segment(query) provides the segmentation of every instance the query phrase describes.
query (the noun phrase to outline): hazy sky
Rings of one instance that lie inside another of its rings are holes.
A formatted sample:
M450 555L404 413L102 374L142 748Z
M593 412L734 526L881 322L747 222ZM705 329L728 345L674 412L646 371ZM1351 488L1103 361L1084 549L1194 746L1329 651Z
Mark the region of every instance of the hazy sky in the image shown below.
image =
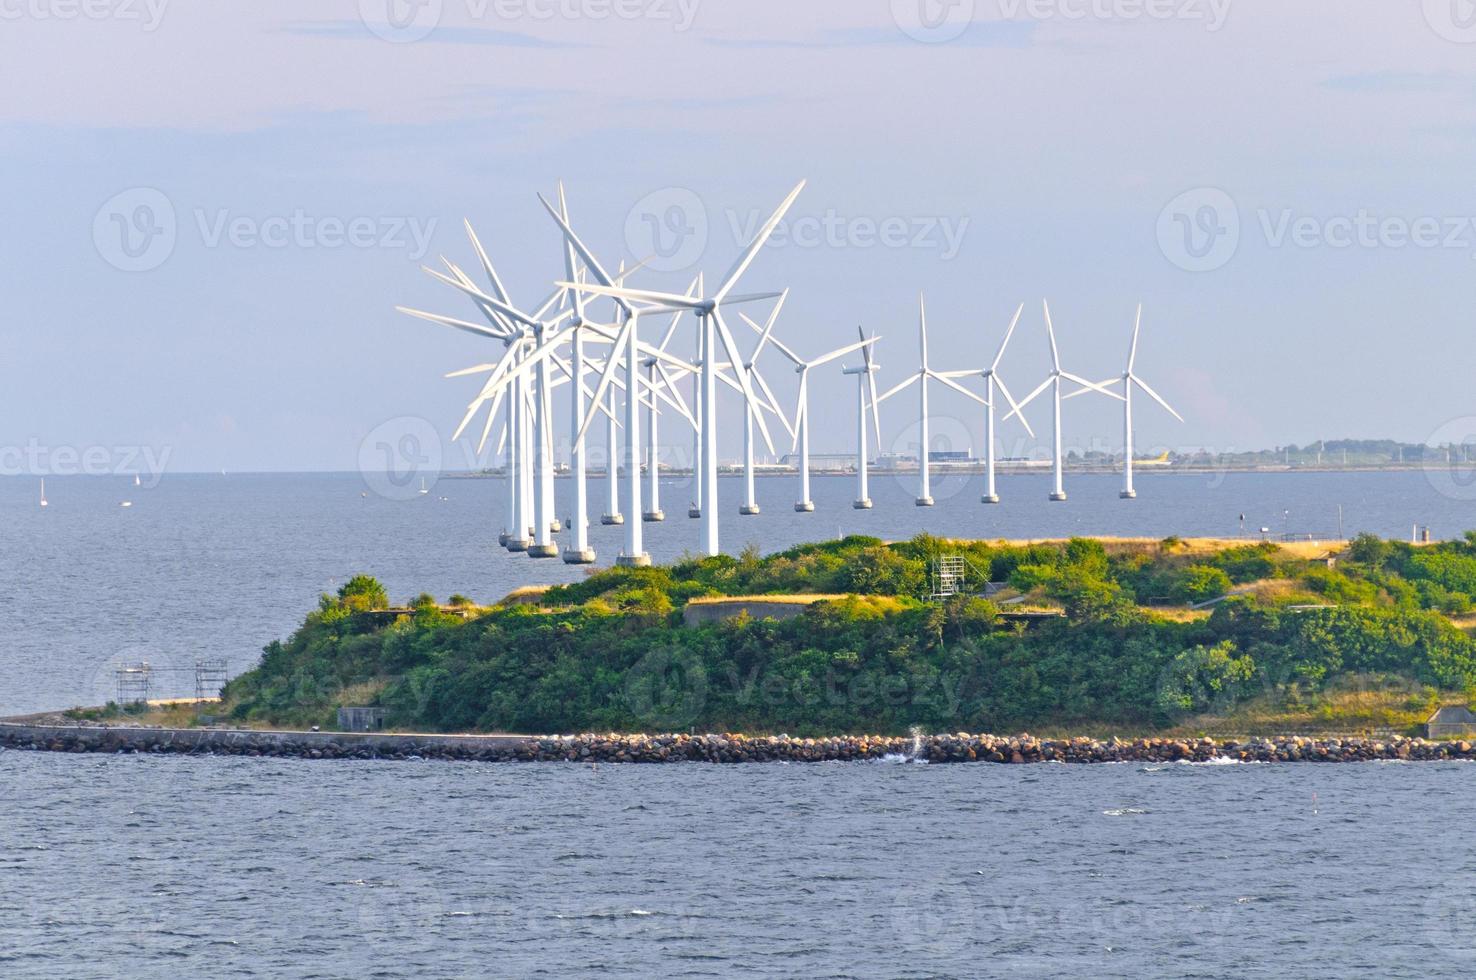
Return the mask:
M534 305L561 274L557 232L533 196L566 181L574 224L610 265L657 250L646 286L681 288L698 269L720 276L753 226L802 177L809 181L781 235L744 276L745 289L792 288L777 330L799 352L814 355L852 339L859 324L880 334L883 385L917 367L916 296L926 291L935 367L982 367L1017 304L1027 308L1002 372L1017 394L1033 388L1048 366L1040 301L1049 297L1067 369L1103 379L1120 372L1136 303L1146 304L1139 371L1187 417L1182 425L1144 402L1138 416L1138 444L1246 448L1352 435L1414 439L1475 433L1470 340L1476 292L1476 10L1468 0L896 0L420 0L194 0L0 0L0 273L5 327L0 354L0 468L57 449L147 447L175 470L355 468L365 436L421 417L448 438L477 382L442 374L493 357L501 347L395 313L398 303L465 317L471 307L418 269L442 255L473 269L461 218L474 222L517 302ZM853 390L834 368L815 376L816 450L853 446ZM1066 416L1070 444L1117 446L1121 428L1112 405L1078 398ZM983 421L971 404L941 390L934 397L939 430L976 444ZM883 406L884 445L904 446L912 396ZM788 400L795 381L781 359L760 365ZM1046 404L1031 409L1038 433L1049 432ZM691 437L669 422L663 436L685 447ZM737 424L727 425L723 452L736 453Z

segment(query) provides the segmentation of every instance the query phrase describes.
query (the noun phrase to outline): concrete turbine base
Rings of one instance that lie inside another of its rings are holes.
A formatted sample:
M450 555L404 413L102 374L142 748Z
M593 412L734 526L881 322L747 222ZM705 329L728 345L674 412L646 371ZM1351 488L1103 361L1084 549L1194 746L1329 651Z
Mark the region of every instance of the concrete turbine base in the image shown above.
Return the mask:
M701 508L693 507L688 509L688 517L692 519L699 519L701 516Z
M1049 496L1049 501L1056 502L1064 501L1068 498L1064 492L1052 492Z
M664 511L658 510L644 512L642 516L643 521L648 522L662 522L665 518Z
M562 531L565 525L558 519L552 519L550 526L551 533L558 533Z
M857 500L853 502L853 509L861 510L868 509L872 509L873 503L869 497L865 499Z
M981 503L988 504L997 504L1001 501L997 494L986 494L980 497Z
M794 510L797 512L812 512L816 509L813 501L805 500L807 501L801 501L794 504Z
M505 544L506 549L511 552L523 552L527 551L530 543L527 538L518 538L508 537Z
M615 525L623 525L624 519L623 514L606 514L601 516L601 523L608 526Z
M559 553L558 547L554 544L539 544L535 543L528 546L527 551L528 556L532 558L550 558L557 557Z
M915 499L915 506L920 507L930 507L934 506L934 499L930 496L925 497L920 497Z
M596 553L594 549L571 549L563 551L562 559L565 564L591 564L595 562L596 558Z
M744 504L740 506L739 513L744 516L751 516L760 514L761 510L757 504L751 505Z
M634 555L628 555L622 554L617 556L616 565L624 567L647 567L651 565L651 559L649 554L645 553Z
M1119 493L1120 499L1135 499L1137 495L1135 490L1124 490Z

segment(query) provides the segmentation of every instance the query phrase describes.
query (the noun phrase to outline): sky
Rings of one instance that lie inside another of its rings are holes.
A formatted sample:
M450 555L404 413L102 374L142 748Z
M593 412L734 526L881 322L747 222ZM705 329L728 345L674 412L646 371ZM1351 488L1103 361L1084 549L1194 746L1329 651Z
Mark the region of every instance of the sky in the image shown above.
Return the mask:
M445 373L496 358L501 345L396 313L397 305L474 318L467 300L420 270L445 258L476 272L462 223L471 220L516 303L536 307L562 275L559 232L537 202L564 181L573 225L608 266L648 259L632 284L682 290L698 271L719 279L762 219L801 178L808 182L778 233L744 275L741 291L791 290L774 332L801 355L815 356L874 330L884 388L918 370L918 295L926 296L933 367L953 371L987 366L1015 309L1025 308L999 372L1017 396L1035 387L1050 367L1041 302L1048 299L1065 369L1102 381L1122 373L1137 304L1144 307L1137 372L1184 416L1182 424L1143 398L1134 406L1137 447L1245 449L1344 437L1447 441L1476 433L1469 365L1476 293L1476 6L1468 0L748 0L0 0L0 311L0 474L163 460L171 471L352 470L411 439L432 443L449 469L476 462L475 441L449 439L479 382ZM833 364L811 377L816 452L855 447L854 381ZM1102 397L1067 402L1066 444L1110 450L1122 444L1120 409ZM981 449L982 409L951 390L934 389L933 433L953 448ZM916 400L908 393L882 405L882 449L908 451L916 440ZM1025 455L1049 437L1048 404L1027 408L1036 439L1012 421L999 427L1004 452ZM792 412L796 377L772 349L758 366ZM737 455L741 414L728 400L720 450ZM690 452L690 434L673 420L662 425L671 459ZM694 331L681 326L672 347L684 353Z

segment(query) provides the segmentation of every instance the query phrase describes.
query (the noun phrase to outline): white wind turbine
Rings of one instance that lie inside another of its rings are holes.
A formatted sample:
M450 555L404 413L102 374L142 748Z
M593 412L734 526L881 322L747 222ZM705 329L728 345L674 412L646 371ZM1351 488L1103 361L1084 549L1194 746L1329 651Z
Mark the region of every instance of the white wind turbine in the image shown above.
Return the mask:
M925 305L923 294L919 294L920 369L881 395L877 401L884 402L916 382L919 387L920 402L919 409L920 443L919 454L919 489L915 505L921 507L929 507L935 505L931 494L929 457L930 447L928 381L935 380L954 389L981 404L985 404L985 400L951 379L977 373L972 371L952 372L935 372L929 366Z
M1083 390L1088 389L1116 398L1121 397L1103 386L1061 369L1058 349L1047 302L1043 301L1044 317L1051 349L1052 369L1046 380L1017 405L1006 418L1019 414L1027 405L1048 388L1052 389L1053 409L1053 488L1049 496L1050 501L1065 501L1066 497L1063 484L1063 468L1061 406L1062 397L1061 382L1065 380L1080 385Z
M1133 483L1133 439L1132 394L1135 385L1182 423L1184 419L1136 373L1134 369L1142 316L1142 305L1138 304L1125 370L1115 381L1120 381L1122 386L1124 438L1124 485L1119 495L1121 499L1135 499L1136 493ZM1083 394L1083 390L1072 394Z
M872 347L878 338L874 336L868 341L858 326L858 335L864 343L858 345L863 353L863 363L855 367L843 368L843 375L857 375L857 429L858 437L857 460L857 497L853 504L853 509L872 509L873 503L869 496L868 483L867 431L866 417L868 404L867 394L870 393L870 408L873 419L879 451L880 447L878 402L875 384L875 375L879 367L872 359Z
M771 341L777 350L794 363L799 379L792 446L793 451L796 447L800 454L800 498L793 507L798 512L813 512L815 508L810 492L810 448L808 386L808 377L811 370L874 343L875 338L867 339L829 352L811 360L806 361L777 339L771 337ZM761 329L749 319L748 324L756 330Z
M1033 437L1034 433L1002 378L998 376L998 368L1009 342L1023 312L1024 307L1022 303L1016 311L989 367L980 373L985 381L985 398L986 490L980 501L991 505L999 502L996 486L995 392L996 385L1012 409L1010 414L1018 416L1027 433Z
M722 311L725 306L778 297L777 293L737 295L732 290L805 185L801 180L742 251L712 295L696 297L647 290L629 289L603 283L581 287L590 292L614 297L621 301L646 304L645 310L691 310L701 319L701 343L702 357L699 408L702 434L701 445L701 550L710 556L719 553L718 518L716 385L718 380L717 349L720 341L733 365L741 366L743 362L732 335L723 319ZM751 407L758 403L747 372L738 369L737 374L746 404ZM756 418L765 441L772 451L773 443L762 415L758 413Z

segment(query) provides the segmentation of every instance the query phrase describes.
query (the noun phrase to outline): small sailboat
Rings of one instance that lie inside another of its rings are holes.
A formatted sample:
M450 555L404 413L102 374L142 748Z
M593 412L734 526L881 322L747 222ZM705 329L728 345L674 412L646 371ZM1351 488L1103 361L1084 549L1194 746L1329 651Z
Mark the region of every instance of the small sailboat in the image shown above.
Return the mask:
M419 493L421 495L427 495L429 491L424 477L421 478Z
M48 507L48 502L45 491L45 483L44 478L41 478L40 485L40 494L39 505L42 509Z
M134 478L134 486L137 487L141 486L141 482L139 474L135 473Z
M129 508L133 505L131 500L124 500L120 502L120 507Z

